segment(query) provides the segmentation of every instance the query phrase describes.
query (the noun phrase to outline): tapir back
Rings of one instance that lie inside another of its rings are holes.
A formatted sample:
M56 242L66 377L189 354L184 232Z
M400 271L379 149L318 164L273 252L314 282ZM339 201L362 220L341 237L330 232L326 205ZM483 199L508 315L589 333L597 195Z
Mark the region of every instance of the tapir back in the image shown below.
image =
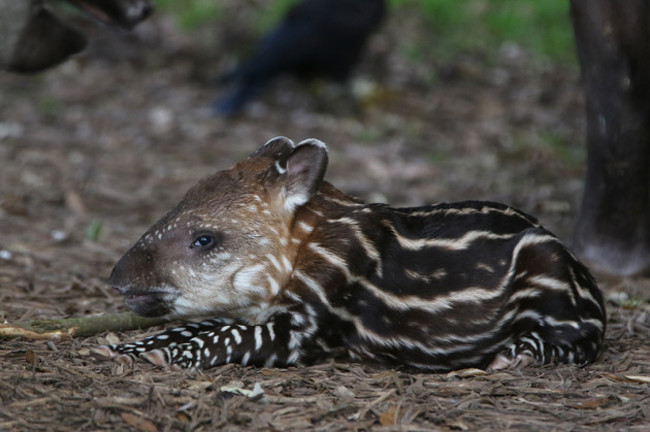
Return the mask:
M382 204L348 204L348 212L337 212L337 217L329 218L323 211L332 205L326 196L317 196L305 209L324 216L313 230L296 267L299 274L319 274L309 285L318 295L310 296L311 301L330 313L329 322L336 318L355 325L345 342L353 355L435 370L444 370L477 365L487 366L497 353L526 337L562 336L565 346L543 348L538 344L536 357L541 361L591 361L597 356L603 336L604 308L599 290L584 266L580 264L558 239L539 225L533 217L503 204L475 201L396 210ZM568 348L582 340L579 355Z

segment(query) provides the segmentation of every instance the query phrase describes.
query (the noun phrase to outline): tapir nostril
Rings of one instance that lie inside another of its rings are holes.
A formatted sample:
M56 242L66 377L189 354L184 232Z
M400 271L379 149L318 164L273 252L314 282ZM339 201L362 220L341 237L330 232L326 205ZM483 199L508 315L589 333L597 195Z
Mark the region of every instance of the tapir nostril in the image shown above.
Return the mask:
M129 287L120 285L111 284L112 288L116 289L117 290L123 295L129 290Z
M108 284L112 287L117 290L122 294L124 294L128 289L128 285L120 282L120 279L118 275L119 274L118 270L118 266L115 266L112 270L110 275L108 279Z
M128 265L125 265L124 257L118 261L113 268L108 278L108 282L112 287L116 289L122 294L126 292L132 284L135 274L131 271L132 266Z

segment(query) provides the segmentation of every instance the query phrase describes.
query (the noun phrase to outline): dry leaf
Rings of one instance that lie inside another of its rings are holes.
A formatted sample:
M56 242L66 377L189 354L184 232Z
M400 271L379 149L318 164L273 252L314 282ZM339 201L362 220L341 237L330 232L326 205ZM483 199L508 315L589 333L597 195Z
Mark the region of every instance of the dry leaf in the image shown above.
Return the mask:
M158 432L157 426L152 422L148 420L130 413L123 412L121 415L122 419L128 424L141 431L146 432Z
M595 398L590 398L579 401L572 403L567 404L568 407L579 409L595 409L601 407L607 403L609 399L608 397L599 397Z
M199 392L204 392L210 388L214 384L210 381L198 380L194 381L192 381L188 384L187 389L187 390Z
M465 422L460 418L455 419L450 422L447 422L447 424L450 428L465 431L469 430L469 428Z
M448 378L449 377L460 377L462 378L469 377L486 375L488 373L487 372L481 369L473 368L466 368L468 369L463 369L447 373Z
M354 398L355 396L354 392L342 385L336 388L333 392L335 396L339 397Z
M392 370L387 370L371 375L372 379L378 381L393 377L396 373Z
M624 377L628 380L643 383L650 384L650 376L634 375L624 375Z
M28 364L33 365L35 364L36 360L36 354L30 349L28 349L25 354L25 359Z
M190 420L190 419L189 415L183 412L177 412L176 414L176 418L178 421L185 422L189 422Z
M111 333L107 333L104 337L106 341L106 344L116 344L120 343L120 339L115 333L109 332Z
M264 391L258 381L255 384L253 390L250 390L243 388L244 384L240 381L232 381L227 385L219 387L221 392L226 392L238 394L243 395L251 399L256 399L264 396Z
M630 382L630 381L648 384L650 381L650 376L636 375L618 375L612 374L606 373L608 374L604 374L605 377L613 381L620 382Z
M379 418L380 424L383 426L390 426L395 424L396 412L397 411L396 407L392 407L382 413Z
M607 378L607 379L618 382L624 382L628 381L628 380L621 376L609 373L606 373L602 375Z

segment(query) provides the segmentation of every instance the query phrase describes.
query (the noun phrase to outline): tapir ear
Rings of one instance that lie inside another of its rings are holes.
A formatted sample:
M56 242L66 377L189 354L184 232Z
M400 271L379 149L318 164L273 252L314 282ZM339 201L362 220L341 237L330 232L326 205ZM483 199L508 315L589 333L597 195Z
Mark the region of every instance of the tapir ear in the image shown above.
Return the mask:
M295 149L285 160L279 159L276 162L275 167L284 179L282 192L283 196L283 206L285 210L292 211L308 202L317 192L322 181L326 170L328 161L327 148L324 143L316 139L308 139L299 143Z
M254 153L248 157L251 158L265 157L277 160L286 160L295 148L293 141L288 138L282 136L278 136L270 140Z

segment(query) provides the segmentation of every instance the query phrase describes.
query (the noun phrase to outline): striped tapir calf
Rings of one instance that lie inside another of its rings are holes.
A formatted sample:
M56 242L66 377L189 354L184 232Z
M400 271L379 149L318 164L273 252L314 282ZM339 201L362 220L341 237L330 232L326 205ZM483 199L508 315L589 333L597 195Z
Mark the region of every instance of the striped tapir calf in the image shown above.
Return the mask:
M436 371L473 367L496 369L557 362L584 364L595 360L602 348L606 316L600 291L584 265L554 236L529 215L502 204L474 201L409 208L392 208L384 204L368 204L345 195L323 179L328 159L325 144L312 138L295 146L289 139L278 136L247 159L200 182L126 253L113 270L109 282L125 296L128 306L141 315L174 317L211 316L204 321L175 328L138 342L94 348L93 354L101 358L145 359L157 365L206 368L231 362L269 367L307 364L331 355L345 353L350 358Z

